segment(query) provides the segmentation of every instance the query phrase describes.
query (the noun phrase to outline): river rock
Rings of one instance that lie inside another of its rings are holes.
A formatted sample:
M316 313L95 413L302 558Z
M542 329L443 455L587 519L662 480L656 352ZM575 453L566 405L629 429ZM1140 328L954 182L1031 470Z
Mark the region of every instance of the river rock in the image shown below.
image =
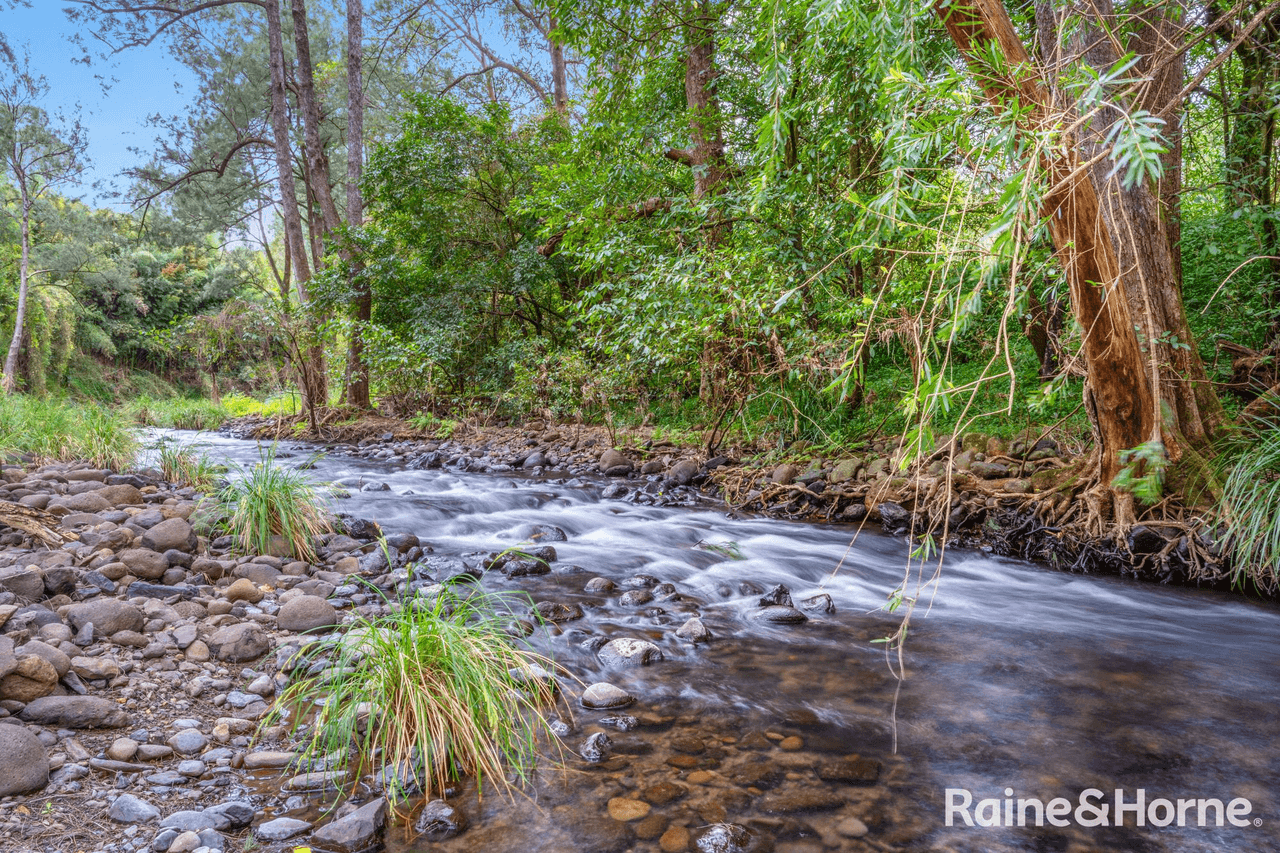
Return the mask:
M39 601L44 595L44 580L36 566L25 567L6 566L0 568L0 591L8 591L21 600L29 602Z
M622 822L629 822L639 820L647 816L652 808L649 803L628 797L615 797L608 800L607 807L609 815L615 820Z
M793 483L799 472L799 468L795 465L791 464L783 464L776 467L770 475L770 481L775 484L786 485Z
M53 665L59 679L65 676L72 666L72 659L59 649L39 640L31 640L15 652L19 655L35 655L44 659Z
M983 479L996 479L1010 476L1010 471L1008 467L1002 464L983 461L973 461L970 466L970 472Z
M793 607L777 605L754 608L748 613L749 617L755 620L776 624L800 624L808 621L808 617L802 612Z
M18 715L24 721L41 725L74 729L105 728L119 728L128 724L128 717L115 703L103 698L87 696L45 696L28 703Z
M597 732L588 737L579 750L579 754L588 762L594 764L603 762L607 758L609 749L612 744L611 740L605 732Z
M696 477L699 471L699 465L691 460L679 460L667 472L665 479L667 483L676 486L686 486Z
M110 680L120 675L122 671L118 663L112 658L104 655L95 657L79 656L71 659L71 668L80 678L90 680Z
M544 621L558 624L577 620L583 618L583 612L580 606L575 603L566 603L546 601L539 601L534 606L534 613Z
M696 643L710 641L713 635L698 616L692 616L675 632L677 637Z
M580 700L582 705L587 708L604 710L625 707L635 702L635 698L620 688L606 682L599 682L591 685L584 690Z
M283 605L277 614L277 624L283 630L301 633L334 627L339 623L336 609L327 601L315 595L302 595L292 599Z
M179 755L194 755L200 753L209 742L203 733L193 727L176 732L168 741L168 745Z
M74 605L67 611L66 618L73 630L79 631L87 624L92 623L96 631L108 636L124 631L142 631L145 623L145 618L141 610L125 601L111 598L100 598Z
M279 842L298 835L311 829L312 824L306 821L287 817L280 817L266 822L255 828L254 835L259 841L274 842Z
M16 665L12 671L0 680L0 698L22 702L31 702L52 693L56 687L59 676L54 666L42 657L29 654L17 658Z
M58 566L45 569L42 573L44 588L44 595L49 598L58 595L71 595L76 591L78 578L77 572L74 568L67 566Z
M321 848L339 853L358 853L372 845L385 823L387 811L386 799L379 798L366 804L355 811L323 826L314 833L312 839Z
M96 491L88 491L80 494L56 496L49 501L49 507L65 507L68 511L76 512L97 513L109 510L113 507L108 499L104 497Z
M148 529L141 539L142 546L161 553L171 549L187 552L191 552L197 547L198 539L189 522L181 517L173 517L160 522Z
M244 601L251 604L256 604L262 600L264 594L253 581L246 578L241 578L236 580L223 591L223 597L230 602Z
M881 770L881 764L876 760L855 755L844 757L819 764L817 771L818 777L825 781L864 786L877 783Z
M793 607L793 602L788 588L784 585L778 584L760 597L758 603L760 607L777 606Z
M146 823L158 819L161 814L159 809L131 794L122 794L114 800L108 810L108 816L116 822L129 824Z
M214 656L220 660L232 662L242 662L256 659L266 654L270 647L269 639L256 623L247 622L225 626L214 633L208 640L208 646Z
M805 610L830 614L835 612L835 605L830 595L826 593L820 593L807 599L801 600L801 608Z
M468 828L469 822L464 812L442 800L432 800L426 804L414 824L414 830L431 842L441 842L459 835Z
M662 651L654 643L644 640L629 638L620 638L607 642L597 653L599 658L606 666L625 667L643 666L663 659Z
M142 494L137 487L131 484L121 483L122 484L107 485L96 492L113 506L130 506L141 505L144 501Z
M43 789L49 780L49 762L45 747L38 738L24 727L12 725L0 725L0 797L8 796Z
M120 552L119 557L120 561L124 563L130 573L141 579L154 581L161 579L169 567L168 561L161 553L145 548L131 548Z
M634 467L633 463L622 454L615 449L610 448L601 455L598 466L600 471L607 476L624 476L630 473Z
M538 542L548 542L567 541L567 535L564 530L556 526L544 524L535 524L531 526L528 534L525 538Z
M615 589L616 585L612 580L602 577L596 577L588 581L584 588L585 592L596 594L608 593Z

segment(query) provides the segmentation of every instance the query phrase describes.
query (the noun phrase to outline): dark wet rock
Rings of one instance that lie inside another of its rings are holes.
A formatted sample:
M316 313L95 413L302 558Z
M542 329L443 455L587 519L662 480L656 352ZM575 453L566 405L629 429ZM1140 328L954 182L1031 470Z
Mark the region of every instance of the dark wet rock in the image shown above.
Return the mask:
M599 658L606 666L621 667L637 667L664 660L661 649L650 641L631 638L619 638L607 642L597 653Z
M315 595L301 595L286 602L277 613L277 624L280 629L299 633L318 631L336 626L339 620L336 609L327 601Z
M868 513L867 508L863 502L853 502L848 505L841 511L840 516L842 520L850 522L860 522L867 517Z
M668 781L664 781L643 789L639 794L640 798L655 806L661 806L683 797L689 792L686 787Z
M651 592L656 599L663 601L670 600L678 596L678 592L674 584L668 583L661 583L652 588Z
M879 513L882 526L887 533L895 534L907 532L911 525L912 519L912 513L899 504L891 501L883 501L876 506Z
M663 461L659 459L652 459L645 462L640 468L641 475L650 475L662 472L665 466Z
M779 584L767 591L759 600L759 605L763 607L776 606L793 607L793 602L789 590L785 585Z
M625 592L619 599L619 603L624 606L639 606L653 601L654 597L652 593L647 590L641 589L636 589Z
M622 731L631 731L639 726L639 719L630 715L611 715L602 718L598 721L600 725L607 726Z
M131 597L141 597L166 599L177 596L183 599L192 599L200 593L198 588L188 584L176 584L172 585L151 583L143 581L136 581L130 584L126 592Z
M608 756L612 741L605 732L597 732L589 737L582 745L579 750L580 755L588 762L593 764L603 762Z
M464 812L442 800L432 800L426 804L414 823L414 830L429 842L441 842L457 836L468 829L469 821Z
M707 642L711 640L713 635L698 616L692 616L676 631L676 636L694 643Z
M312 839L321 848L339 853L358 853L372 846L386 822L387 804L385 799L379 798L362 806L353 812L323 826L313 834Z
M751 832L745 828L734 824L719 823L707 827L699 832L696 837L695 846L699 853L745 853L749 850L753 836Z
M220 660L234 662L243 662L256 659L266 654L270 647L270 641L261 628L255 623L247 622L229 625L219 629L208 640L209 650Z
M749 617L754 620L775 624L800 624L808 621L808 616L793 607L775 605L755 608L748 613Z
M617 450L611 448L605 451L601 456L598 464L599 470L607 476L624 476L630 473L634 467L633 463Z
M24 721L41 725L75 729L102 728L119 728L128 724L128 717L115 703L101 697L81 696L45 696L28 703L18 715Z
M580 700L583 706L590 709L613 709L625 707L635 702L634 698L625 691L611 684L603 682L598 682L591 685L584 690Z
M516 559L503 562L500 571L509 578L543 575L550 573L550 567L545 561L530 559Z
M558 624L577 620L583 618L583 612L580 606L575 603L568 603L545 601L539 601L533 608L538 617L544 621Z
M44 592L45 596L50 597L58 595L70 595L75 592L77 585L77 571L69 566L46 568L43 573Z
M621 483L612 483L604 488L601 493L602 499L620 499L625 497L630 493L630 489L625 485Z
M533 524L526 538L536 542L556 542L567 541L568 537L564 530L556 526L544 524Z
M375 522L370 520L351 517L340 518L341 532L348 536L361 541L370 541L378 539L382 534L381 527Z
M24 727L12 725L0 725L0 797L21 794L42 789L48 784L50 774L48 757L44 746L38 738Z
M659 579L649 574L637 574L623 580L620 585L625 589L651 589L659 584Z
M873 759L854 755L820 764L817 769L818 776L825 781L857 785L872 785L877 782L881 771L881 763Z
M809 611L830 614L835 612L835 605L830 595L825 593L821 593L802 600L800 604L801 609Z
M1127 543L1129 550L1136 555L1146 555L1159 553L1167 546L1168 541L1161 532L1147 525L1136 525L1131 530L1128 536Z

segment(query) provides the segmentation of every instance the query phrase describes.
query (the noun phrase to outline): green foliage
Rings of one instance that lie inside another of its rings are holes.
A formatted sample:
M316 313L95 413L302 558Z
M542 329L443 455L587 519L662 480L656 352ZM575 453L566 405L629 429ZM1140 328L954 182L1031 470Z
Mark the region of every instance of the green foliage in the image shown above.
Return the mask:
M230 482L216 494L210 512L217 528L234 537L238 548L245 554L274 554L280 542L289 555L311 562L316 560L314 539L331 528L322 491L301 471L277 465L275 444L261 449L260 461L247 470L233 467Z
M1227 534L1233 569L1233 584L1240 589L1250 588L1265 593L1274 593L1280 586L1280 425L1273 423L1258 423L1259 433L1254 437L1239 442L1225 455L1229 459L1218 516L1228 525Z
M230 417L236 418L248 415L259 415L264 417L287 416L298 415L301 411L300 395L295 391L283 391L268 396L265 400L260 401L241 394L230 394L223 397L222 406Z
M543 711L555 702L554 663L515 643L501 627L515 615L514 602L529 602L456 585L428 589L429 595L404 601L391 616L372 620L358 615L338 633L309 644L294 675L303 675L281 694L269 723L285 716L302 737L302 754L311 761L323 758L333 770L354 765L361 774L376 766L398 769L398 778L390 783L394 800L419 788L429 797L439 796L462 775L475 775L479 787L490 781L507 794L529 779L537 759L539 740L552 737ZM308 663L327 663L320 677L307 679Z
M166 481L184 486L190 486L201 492L209 492L220 482L227 471L226 466L215 463L204 453L196 448L179 444L170 440L161 441L156 450L156 463Z
M121 471L133 468L139 449L137 439L126 418L114 410L95 404L78 405L67 401L35 398L23 395L7 395L0 398L0 451L32 454L37 460L56 461L85 460L98 467Z
M1122 468L1112 480L1111 486L1117 490L1130 493L1143 504L1151 506L1159 502L1163 494L1166 472L1170 463L1163 442L1149 441L1138 446L1121 452L1119 458Z
M456 421L440 418L429 412L421 412L410 417L407 421L414 429L431 434L437 438L446 439L451 437L458 425Z
M127 402L122 410L135 422L141 425L186 430L206 430L220 427L230 416L227 408L207 400L184 398L174 398L158 400L143 396Z

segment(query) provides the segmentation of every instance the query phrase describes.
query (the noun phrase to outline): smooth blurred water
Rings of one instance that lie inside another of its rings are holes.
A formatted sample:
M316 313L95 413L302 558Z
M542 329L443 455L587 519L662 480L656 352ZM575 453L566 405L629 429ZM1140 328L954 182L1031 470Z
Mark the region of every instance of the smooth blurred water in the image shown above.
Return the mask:
M486 586L524 589L537 600L576 601L588 616L540 638L541 645L585 681L608 680L641 697L640 707L676 720L653 735L654 754L634 757L630 773L648 780L674 771L662 764L664 739L693 724L710 737L764 730L798 734L807 746L793 768L800 785L816 784L802 761L856 753L882 760L880 823L866 839L840 839L825 825L861 802L853 789L837 787L852 799L843 812L794 815L819 835L781 829L776 849L1137 850L1280 850L1276 703L1280 696L1280 614L1276 607L1227 595L1051 571L1046 567L969 552L951 551L914 615L905 656L907 679L897 682L876 639L896 630L898 619L881 608L907 572L908 543L870 529L802 524L759 518L730 518L720 509L660 509L599 498L602 484L411 469L328 455L309 474L352 493L334 508L378 521L387 532L413 532L442 556L501 550L525 540L532 524L554 524L568 533L552 575L508 581L490 572ZM1085 788L1147 790L1147 797L1248 797L1261 827L1082 828L945 828L945 790L951 786L984 797L1074 798ZM485 800L488 829L470 831L439 850L584 850L563 828L565 811L535 817ZM838 609L800 626L769 626L745 618L759 597L738 592L744 580L766 587L785 583L796 600L827 592ZM618 581L641 572L674 584L688 601L656 612L581 591L587 579L599 575ZM651 638L662 647L666 661L641 669L607 671L580 643L583 632ZM255 443L201 434L207 452L248 466L260 458ZM675 639L674 630L696 609L717 639L698 648ZM609 785L595 781L560 807L598 812ZM730 799L729 820L764 818L760 803ZM536 832L505 836L494 828L530 820L549 822ZM283 445L292 466L312 458L312 447ZM390 491L359 491L368 482L387 483ZM636 840L631 850L657 850L657 842ZM730 745L723 767L742 758ZM705 549L708 542L741 558Z

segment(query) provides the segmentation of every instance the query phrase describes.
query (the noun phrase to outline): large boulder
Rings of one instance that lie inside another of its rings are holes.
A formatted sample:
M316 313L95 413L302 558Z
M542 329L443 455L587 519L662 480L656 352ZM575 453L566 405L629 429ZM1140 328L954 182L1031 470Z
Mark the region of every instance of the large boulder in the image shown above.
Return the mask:
M172 549L188 552L194 551L197 546L198 539L189 522L184 519L175 517L163 521L149 528L142 537L141 544L145 547L158 552L163 552Z
M256 623L249 622L225 626L217 631L208 639L208 645L213 654L220 660L231 662L241 662L253 660L264 656L270 648L270 640Z
M0 680L0 699L13 700L26 703L47 696L55 690L58 680L58 674L53 664L38 655L29 654L17 658L15 668Z
M14 566L0 567L0 590L6 590L13 593L19 599L30 602L39 601L43 596L45 591L43 578L37 567L33 566L24 567Z
M277 624L281 629L300 633L334 627L338 623L337 610L321 597L309 595L301 595L285 603L277 613Z
M17 716L24 721L40 725L73 729L118 728L128 724L128 716L115 703L103 698L91 696L46 696L28 703Z
M45 748L39 739L24 727L16 725L0 725L0 796L11 796L41 789L49 782L49 762Z
M159 580L169 568L168 560L160 552L147 548L132 548L119 553L119 558L127 567L130 573L136 577L148 580Z
M69 511L76 512L98 513L111 509L113 504L97 490L75 495L62 495L52 498L49 502L49 507L63 507Z
M599 461L599 470L607 476L624 476L632 471L634 467L632 462L617 450L610 448L603 453Z
M96 492L114 506L129 506L140 505L144 503L143 497L139 489L132 485L126 484L120 484L106 486Z
M100 598L73 605L66 613L66 619L77 633L89 622L94 625L97 634L108 636L124 630L141 632L145 622L143 613L135 606L119 599Z

